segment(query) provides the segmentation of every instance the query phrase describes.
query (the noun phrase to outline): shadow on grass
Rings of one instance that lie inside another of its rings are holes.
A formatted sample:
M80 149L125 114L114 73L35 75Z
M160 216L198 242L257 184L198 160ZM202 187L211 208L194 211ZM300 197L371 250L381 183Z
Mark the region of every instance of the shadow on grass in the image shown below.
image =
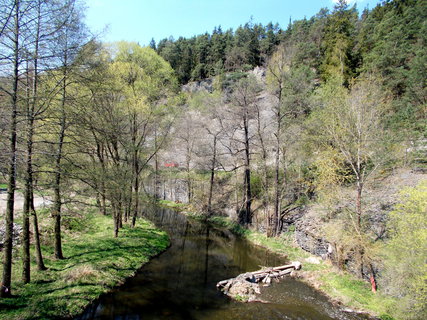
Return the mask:
M55 282L55 280L51 279L46 280L44 279L38 279L40 280L36 280L32 282L33 284L38 285L45 285ZM58 270L51 269L51 270L58 271Z
M9 298L4 301L0 302L0 312L7 311L11 311L16 310L27 307L27 304L21 299L20 299Z
M78 283L76 284L72 284L61 287L48 290L44 291L43 294L50 294L58 291L69 290L74 289L72 288L76 288L93 287L98 285L95 283ZM61 296L61 299L65 298L63 297L65 296ZM57 299L57 298L58 297L54 298ZM76 294L78 294L77 292ZM48 299L50 299L49 297Z

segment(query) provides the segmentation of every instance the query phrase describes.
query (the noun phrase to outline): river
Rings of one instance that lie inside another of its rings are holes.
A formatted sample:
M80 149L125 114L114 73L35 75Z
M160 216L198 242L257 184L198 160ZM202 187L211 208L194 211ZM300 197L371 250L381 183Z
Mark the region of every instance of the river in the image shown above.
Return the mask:
M263 266L276 266L288 262L284 258L257 247L225 230L214 228L208 224L188 219L183 215L164 208L145 209L145 216L170 235L171 245L169 249L149 262L132 278L123 285L104 295L95 303L88 307L78 320L95 319L115 319L128 320L151 319L180 319L184 320L198 319L215 320L306 319L320 320L333 319L353 320L362 318L355 315L345 313L333 305L322 295L309 286L290 277L262 289L262 299L270 303L243 303L230 300L216 289L216 282L233 277L241 273L259 269Z

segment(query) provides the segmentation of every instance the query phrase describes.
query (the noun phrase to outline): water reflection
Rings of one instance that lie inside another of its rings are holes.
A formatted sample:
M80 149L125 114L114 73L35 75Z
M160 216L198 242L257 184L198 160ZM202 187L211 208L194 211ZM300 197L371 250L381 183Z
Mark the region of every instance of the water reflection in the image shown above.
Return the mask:
M172 247L143 267L138 274L112 293L103 296L99 301L88 308L84 314L77 319L202 319L208 320L247 319L357 319L334 308L326 299L311 288L296 280L288 279L263 290L263 298L271 303L254 303L246 304L232 301L217 291L215 286L218 281L235 276L243 272L256 270L263 266L273 266L285 263L283 258L255 247L225 230L219 230L206 224L187 219L182 215L166 209L150 208L143 214L169 233Z

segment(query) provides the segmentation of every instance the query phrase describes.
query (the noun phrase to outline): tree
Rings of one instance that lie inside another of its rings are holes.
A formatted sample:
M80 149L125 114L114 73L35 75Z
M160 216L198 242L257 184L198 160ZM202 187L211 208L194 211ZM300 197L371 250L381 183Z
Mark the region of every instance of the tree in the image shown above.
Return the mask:
M239 211L239 222L243 225L248 225L252 223L252 212L251 207L253 199L252 200L251 181L251 141L253 137L250 127L250 122L256 111L256 107L260 86L255 77L251 76L243 78L236 82L232 88L231 103L234 108L231 112L232 116L236 122L237 128L241 133L232 139L240 144L244 155L244 210Z
M129 117L130 143L123 143L129 150L131 162L133 184L132 189L134 207L132 211L132 226L134 226L139 209L139 198L140 176L143 169L162 146L164 142L170 127L169 121L163 126L162 121L166 119L167 114L172 115L172 110L164 102L171 97L176 89L176 82L171 66L150 48L143 48L134 43L118 43L118 51L116 60L112 66L119 77L118 82L123 91L127 113ZM147 147L150 133L154 130L155 136L155 147L149 151ZM162 135L158 137L157 132ZM162 132L162 128L167 130Z
M193 178L192 173L195 166L195 154L197 143L197 133L200 128L197 122L198 116L197 112L188 107L184 112L184 114L179 117L177 123L176 131L173 137L176 142L174 151L176 157L176 154L185 154L185 161L184 159L186 173L187 195L188 201L190 204L193 200Z
M350 167L355 183L354 208L348 210L351 225L347 227L356 235L355 250L358 256L358 275L363 276L364 261L369 259L363 255L366 251L363 244L367 243L362 222L364 216L363 203L363 188L371 176L386 160L386 147L384 130L380 121L386 105L386 99L378 83L369 77L357 79L348 90L341 85L342 80L330 81L324 85L320 92L324 107L318 114L324 131L325 144L331 144L340 153L345 164Z
M222 112L220 106L221 102L221 98L217 96L211 96L206 98L204 103L207 105L207 109L204 113L205 119L205 123L201 125L207 132L208 140L208 146L206 154L209 158L209 162L208 166L210 174L209 183L209 187L207 209L207 215L210 216L213 214L213 208L212 204L213 200L213 193L215 181L215 174L220 164L220 155L219 148L221 136L224 133Z
M427 59L427 55L424 49L427 41L426 33L427 27L424 22L427 17L427 7L424 1L412 0L408 1L396 0L379 5L368 14L361 28L359 45L364 64L360 67L363 71L377 74L381 76L381 83L393 96L392 106L394 111L387 116L388 126L395 129L401 133L407 131L411 138L422 135L425 130L426 80L425 64Z
M18 95L18 87L20 67L22 59L20 32L23 24L21 1L16 0L12 2L7 2L5 8L10 8L11 16L6 18L6 21L11 23L5 23L1 34L2 46L11 48L10 60L11 62L10 66L12 70L11 79L11 89L6 91L10 98L10 124L9 134L10 138L9 151L8 176L8 184L7 205L5 217L6 227L3 262L3 269L2 282L0 290L0 297L11 297L12 259L12 246L14 211L14 199L16 184L16 167L17 123Z
M267 82L270 90L276 99L273 107L274 119L273 119L275 130L274 134L275 138L274 193L274 211L268 222L270 228L272 229L267 232L271 235L279 235L281 230L282 212L281 204L283 196L283 190L285 186L281 180L285 180L286 172L283 173L284 177L282 179L280 172L282 159L286 153L286 149L293 139L284 139L284 134L287 128L285 126L291 127L293 123L297 122L298 117L308 114L310 109L309 96L312 92L313 86L313 75L310 69L304 66L300 66L295 63L296 47L291 44L286 45L281 45L273 54L268 64L267 73Z
M324 36L322 45L323 49L323 61L321 67L322 75L324 80L328 80L332 77L340 76L343 81L343 83L348 84L349 80L354 76L357 62L352 53L353 44L353 40L355 32L355 26L358 16L356 8L349 8L346 0L339 0L332 13L328 18L325 28Z
M62 26L54 23L58 18L57 14L62 9L60 4L51 4L44 0L37 0L34 4L30 12L33 17L29 34L25 36L32 40L26 49L26 66L25 75L26 79L25 88L26 92L24 114L26 125L25 129L26 151L25 187L24 194L23 219L22 242L23 253L22 257L23 263L23 282L27 284L30 280L30 247L29 218L32 214L34 229L34 238L36 253L36 258L38 269L42 270L46 269L44 265L41 249L37 214L34 208L34 176L33 161L34 145L35 125L36 121L40 119L45 111L49 98L49 93L44 94L39 90L41 79L40 74L44 71L43 68L48 68L47 63L52 62L51 53L47 50L49 42L53 40L55 34Z
M50 44L53 46L53 52L58 61L59 68L51 74L56 79L59 85L58 98L59 102L56 110L53 111L56 122L55 135L56 135L55 148L53 155L54 169L54 174L53 185L54 195L52 213L55 222L54 229L54 254L57 259L63 259L61 233L61 220L62 198L61 189L64 176L64 165L63 161L65 156L64 146L66 137L66 132L70 125L69 110L72 99L71 93L72 75L73 68L76 68L75 60L79 51L86 40L85 27L81 22L82 17L80 9L74 0L68 0L61 8L56 24L62 26L57 32L55 42Z

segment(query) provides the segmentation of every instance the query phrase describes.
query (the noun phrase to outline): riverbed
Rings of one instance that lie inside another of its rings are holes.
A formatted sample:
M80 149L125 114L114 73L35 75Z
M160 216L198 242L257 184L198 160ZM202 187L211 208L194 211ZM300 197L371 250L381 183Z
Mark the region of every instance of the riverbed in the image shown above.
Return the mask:
M240 273L257 270L265 266L276 266L289 262L282 257L255 246L226 230L215 228L208 224L190 219L169 209L153 207L144 210L144 216L154 222L156 226L168 232L171 240L170 248L147 264L132 278L123 285L102 297L88 308L78 319L199 319L213 320L298 319L311 319L315 320L338 319L348 320L363 319L356 315L346 313L329 302L327 298L309 286L290 277L262 289L261 298L269 303L243 303L231 300L216 289L216 282L236 276Z

